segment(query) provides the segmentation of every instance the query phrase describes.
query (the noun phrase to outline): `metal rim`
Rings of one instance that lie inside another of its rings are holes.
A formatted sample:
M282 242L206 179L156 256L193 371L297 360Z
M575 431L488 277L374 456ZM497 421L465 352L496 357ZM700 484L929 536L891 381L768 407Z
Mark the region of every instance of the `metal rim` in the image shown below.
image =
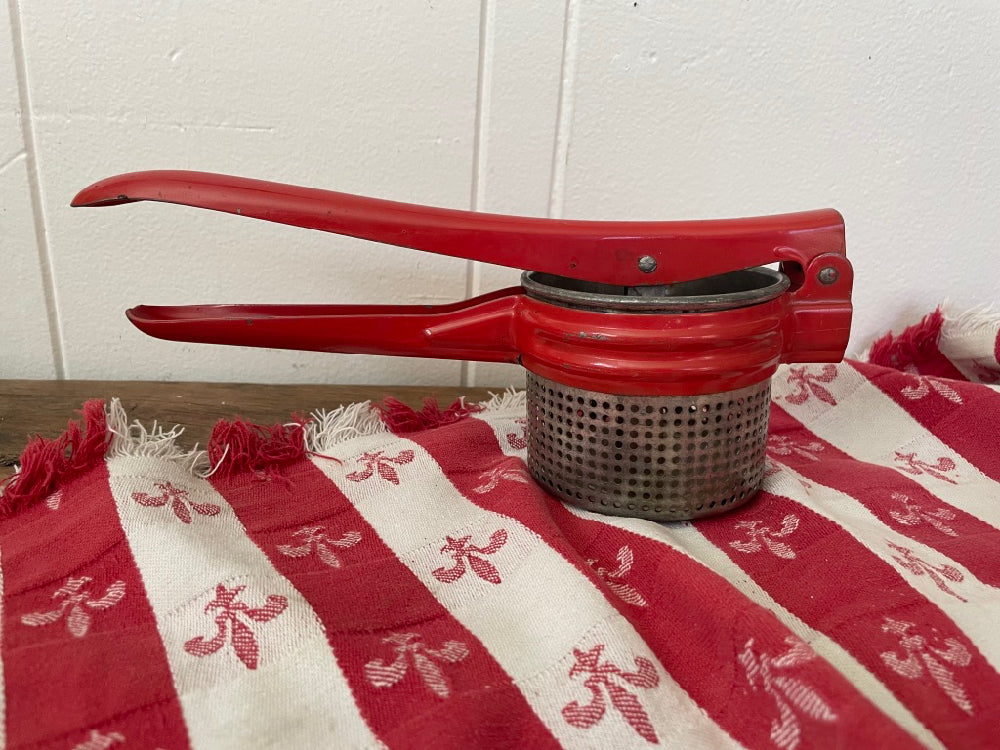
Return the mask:
M784 273L764 267L756 267L670 285L638 287L627 287L583 281L528 270L522 274L521 283L528 296L561 306L611 312L658 312L681 313L731 309L764 303L780 296L790 287L791 282Z

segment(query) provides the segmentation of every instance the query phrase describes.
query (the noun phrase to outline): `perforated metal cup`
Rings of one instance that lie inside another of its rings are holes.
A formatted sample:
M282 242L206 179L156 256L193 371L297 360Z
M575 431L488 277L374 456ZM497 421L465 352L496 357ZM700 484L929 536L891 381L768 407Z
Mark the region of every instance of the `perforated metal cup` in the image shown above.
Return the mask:
M751 500L763 480L770 407L770 379L736 390L689 396L641 396L604 393L573 387L527 372L527 446L529 471L547 490L567 502L600 513L665 521L687 520L725 512ZM787 290L790 281L783 274L763 268L736 272L669 288L608 288L529 273L522 281L528 294L555 304L605 311L680 314L742 307L770 300Z
M748 501L759 488L763 476L770 403L770 380L734 391L697 396L641 397L616 395L576 389L527 373L527 446L529 471L547 490L569 503L600 513L645 518L660 521L685 520L726 511Z

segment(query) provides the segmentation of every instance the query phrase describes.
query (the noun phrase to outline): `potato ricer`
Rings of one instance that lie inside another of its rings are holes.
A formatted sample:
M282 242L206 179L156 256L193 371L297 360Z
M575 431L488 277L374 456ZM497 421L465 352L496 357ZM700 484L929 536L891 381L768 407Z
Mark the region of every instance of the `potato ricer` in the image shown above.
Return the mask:
M560 499L593 511L665 521L697 518L737 507L753 497L763 478L770 402L770 379L779 363L840 361L849 338L853 270L846 257L843 218L831 209L763 217L699 221L633 222L558 220L497 215L429 207L230 176L184 171L149 171L110 177L79 192L73 206L102 206L148 200L187 205L521 269L521 285L447 305L234 305L140 306L127 311L130 322L149 335L168 340L345 353L378 354L519 363L527 369L527 466L537 481Z

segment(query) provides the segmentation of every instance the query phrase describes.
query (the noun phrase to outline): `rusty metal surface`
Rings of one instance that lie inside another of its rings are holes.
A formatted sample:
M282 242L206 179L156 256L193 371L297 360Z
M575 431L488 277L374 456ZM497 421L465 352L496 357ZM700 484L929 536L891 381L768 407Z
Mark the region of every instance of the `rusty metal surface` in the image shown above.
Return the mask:
M758 489L763 477L770 405L770 379L738 390L697 396L621 396L577 389L528 373L527 382L527 421L528 467L535 478L550 492L572 504L595 512L663 521L687 520L727 511L749 501Z

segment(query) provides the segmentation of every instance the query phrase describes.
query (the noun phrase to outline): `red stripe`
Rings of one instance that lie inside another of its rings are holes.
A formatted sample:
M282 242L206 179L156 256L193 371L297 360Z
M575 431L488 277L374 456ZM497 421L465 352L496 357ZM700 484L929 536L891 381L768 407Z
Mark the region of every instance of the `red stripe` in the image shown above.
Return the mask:
M1000 530L956 507L944 503L916 481L891 468L856 460L815 435L776 404L772 406L770 455L803 476L853 497L883 523L899 533L937 550L952 560L961 564L983 582L993 586L1000 586ZM775 451L774 436L782 436L790 440L782 446L791 453L778 455ZM794 448L814 448L797 452Z
M56 511L41 502L4 522L2 545L4 588L2 652L7 693L7 742L12 747L47 742L62 749L90 739L90 730L119 733L128 743L151 747L188 748L187 732L166 655L139 573L122 530L108 483L107 469L102 463L63 486ZM21 617L54 610L62 600L51 596L69 580L86 576L93 579L79 589L98 601L118 582L124 585L123 598L103 609L80 606L87 620L86 633L77 638L70 630L67 610L55 623L26 625Z
M977 384L953 381L942 382L941 386L952 389L962 401L958 404L935 388L933 383L926 383L927 393L922 396L921 381L911 375L865 363L851 363L856 369L936 437L952 448L994 481L1000 482L1000 452L995 441L982 438L994 435L1000 420L1000 393ZM907 397L907 392L918 398Z
M248 534L275 566L306 598L323 624L334 653L349 682L361 713L375 734L390 747L558 747L558 743L528 705L525 698L484 646L435 599L414 574L399 560L332 481L309 461L301 460L280 468L283 481L261 481L246 473L212 477L213 486L229 501ZM394 685L375 686L366 677L366 666L378 660L391 665L397 655L385 638L398 633L413 633L428 649L439 649L452 640L465 645L469 654L454 663L439 662L450 692L447 698L438 695L424 682L410 658L405 674ZM315 542L304 556L288 556L279 546L300 547L304 536L292 536L299 529L318 526L329 540L342 540L343 547L326 541L326 550L335 554L340 565L335 567L320 558ZM347 546L357 533L361 540Z
M501 454L492 428L481 420L471 419L449 428L407 435L432 455L458 489L473 502L486 509L518 519L599 586L611 604L628 619L674 679L728 734L749 747L772 747L772 720L778 716L775 699L758 686L753 689L738 658L749 644L752 651L776 656L790 648L784 639L792 635L771 613L748 600L718 575L670 547L599 522L577 518L535 484L506 480L487 492L475 491L489 484L480 472L493 468L526 471L522 461ZM836 707L837 723L802 720L804 737L829 744L846 743L852 738L874 741L877 747L913 747L916 743L853 688L838 672L818 658L800 668L816 689ZM632 552L632 565L625 578L610 578L620 591L616 594L595 573L595 567L612 572L618 567L617 556L624 546ZM646 601L647 607L625 602L622 595L635 601L636 594Z
M996 697L1000 692L1000 677L958 627L936 606L916 591L894 570L835 523L786 498L762 492L757 502L738 512L697 522L698 529L738 565L779 604L842 646L898 696L911 712L946 744L955 747L986 747L995 741L1000 712ZM925 656L951 672L972 704L971 716L951 700L929 672ZM911 654L901 645L900 636L884 630L887 619L914 624L910 631L928 640L930 646ZM950 664L937 656L954 644L972 657L966 666ZM771 544L759 537L754 551L749 529L740 522L769 528ZM799 520L794 532L776 537L789 515ZM908 669L911 677L899 673Z
M960 371L955 366L945 355L935 348L935 349L927 358L914 363L913 366L921 376L930 376L961 381L967 381L966 376Z

